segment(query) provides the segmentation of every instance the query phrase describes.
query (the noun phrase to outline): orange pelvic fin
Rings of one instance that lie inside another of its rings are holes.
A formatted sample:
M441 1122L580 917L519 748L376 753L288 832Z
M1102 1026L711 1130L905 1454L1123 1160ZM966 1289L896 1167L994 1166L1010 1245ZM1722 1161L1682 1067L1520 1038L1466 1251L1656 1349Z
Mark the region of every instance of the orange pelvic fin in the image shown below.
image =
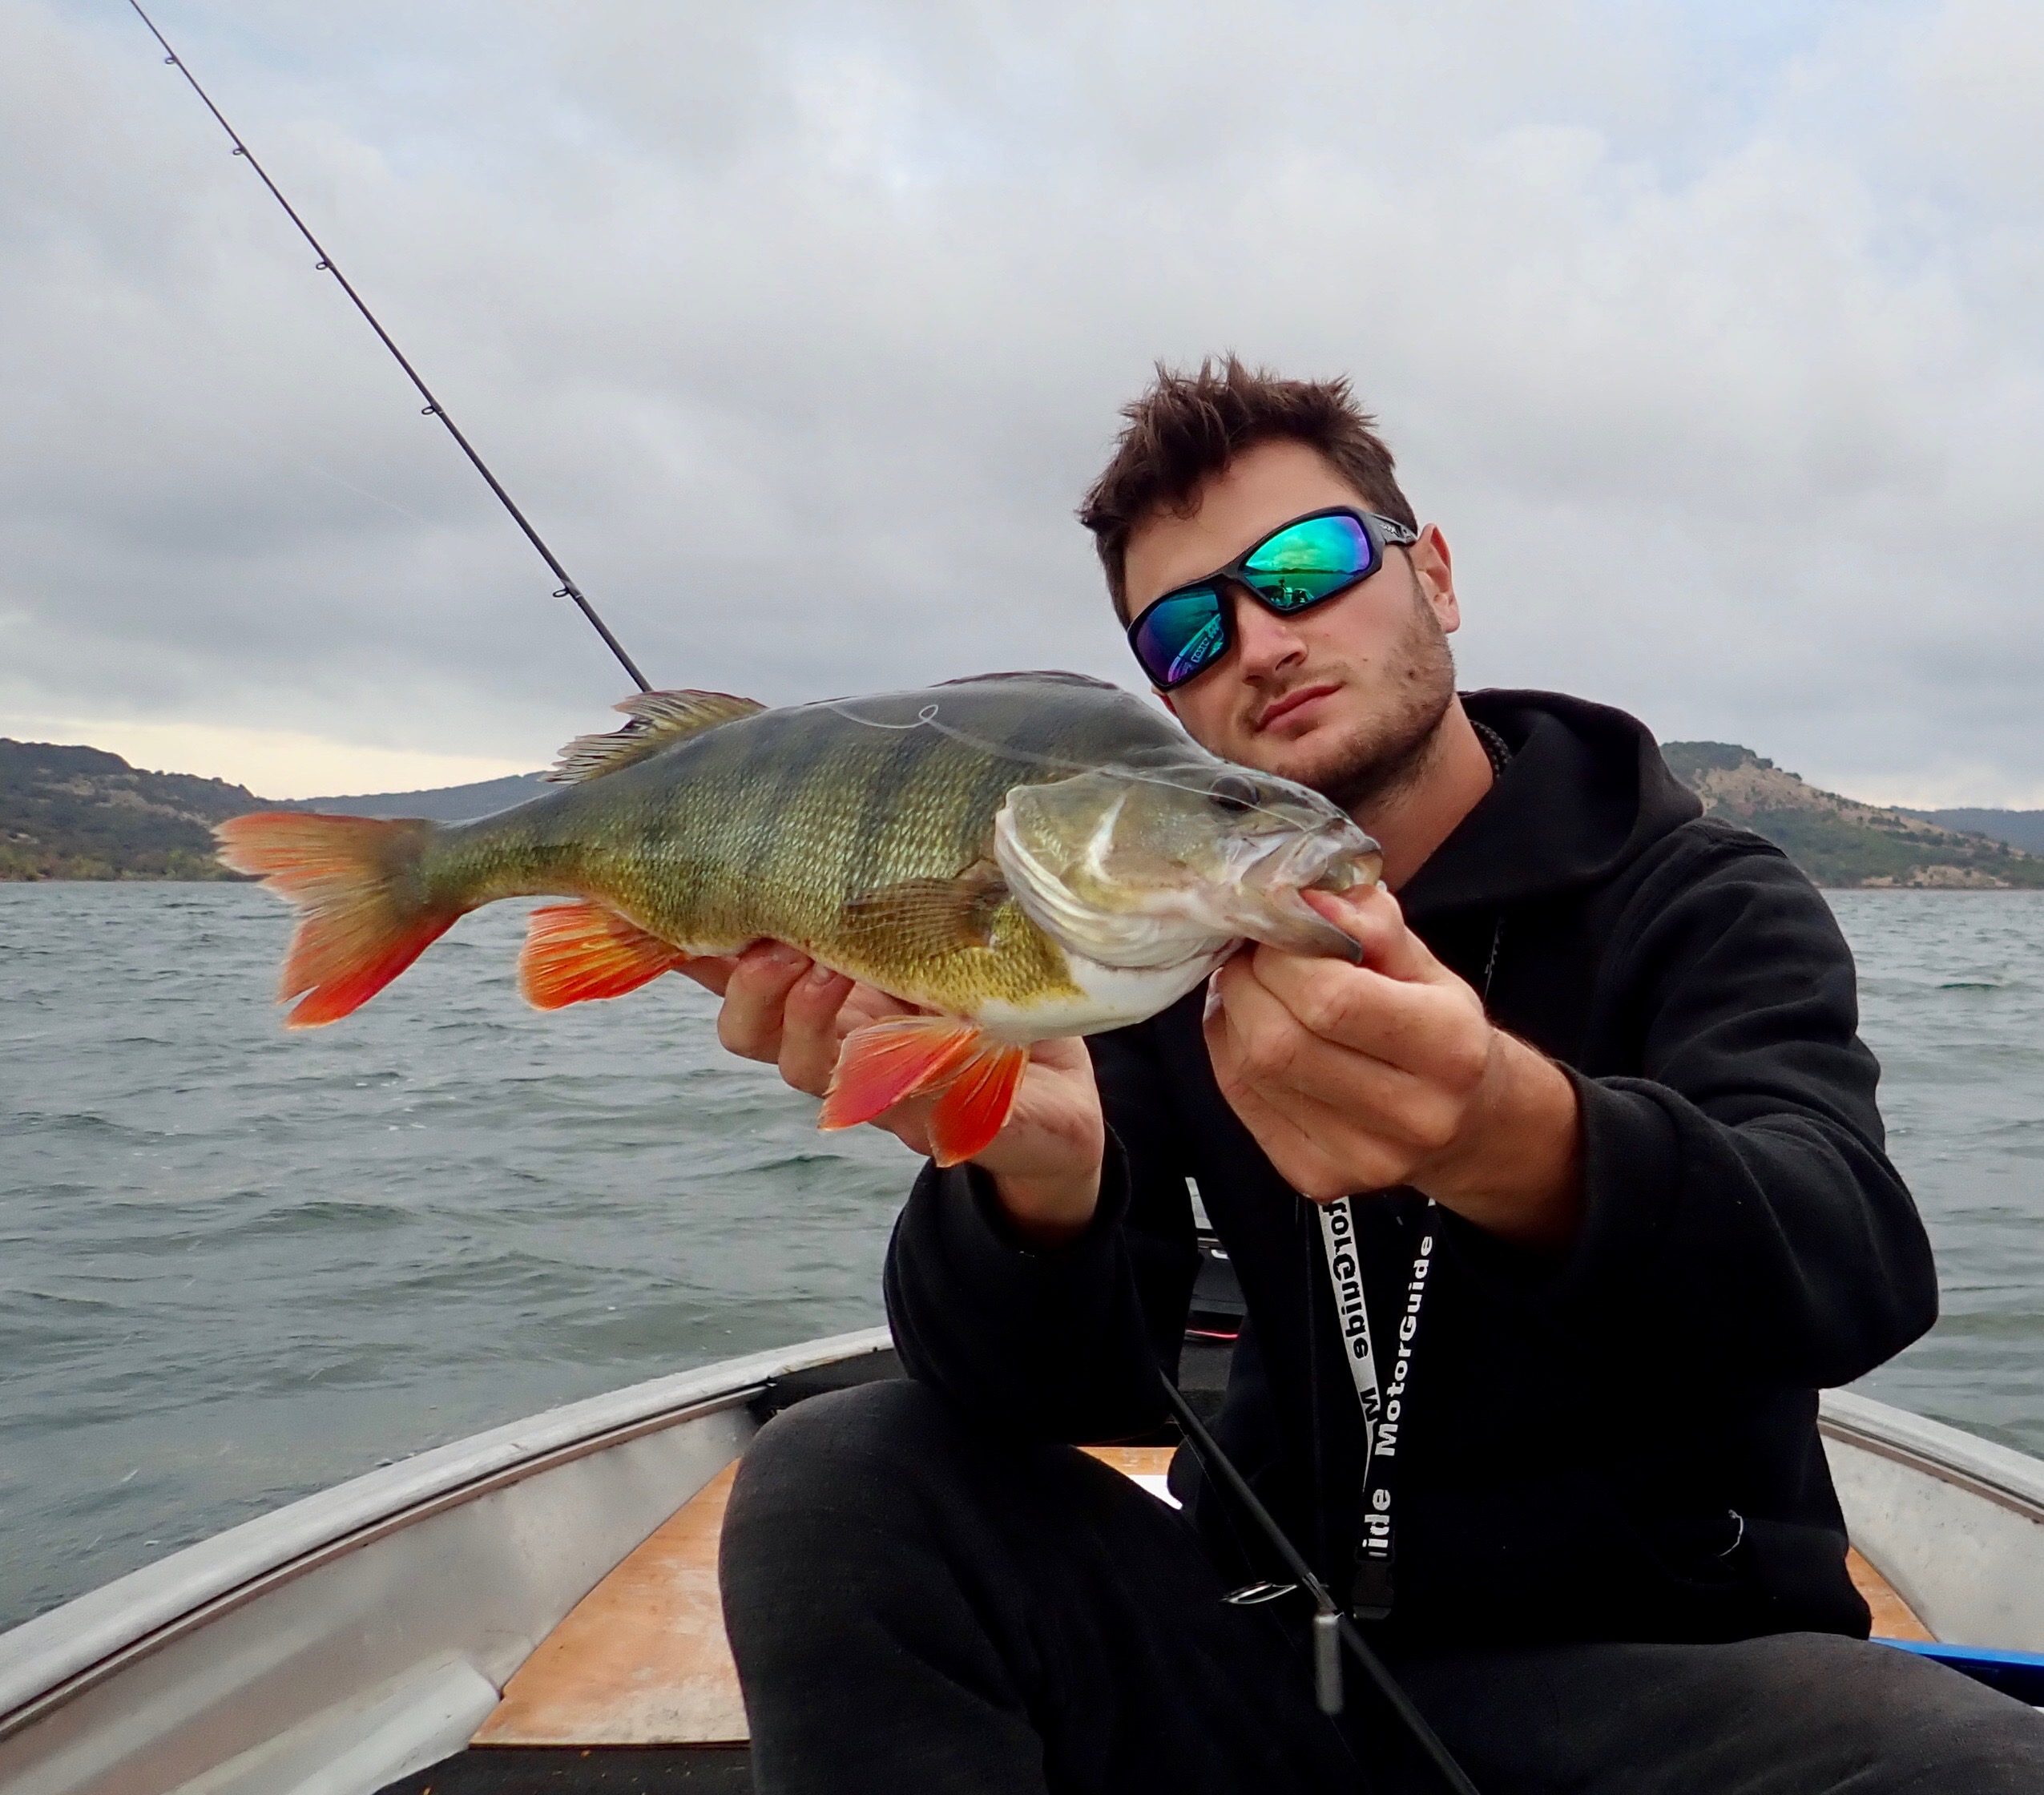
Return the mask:
M937 1166L948 1167L974 1158L989 1147L1007 1121L1030 1059L1026 1047L999 1045L988 1041L940 1097L930 1119L932 1154Z
M948 1017L898 1017L856 1031L844 1042L818 1123L824 1129L838 1129L873 1119L910 1096L941 1093L930 1120L933 1155L939 1166L953 1165L983 1151L1007 1119L1028 1058L1027 1049L998 1043L971 1023Z
M437 825L418 820L390 821L297 812L271 812L242 816L216 826L220 860L233 871L259 876L300 913L279 986L279 1002L298 1000L285 1020L292 1029L325 1025L352 1012L395 978L460 917L465 906L431 902L421 894L421 861Z
M556 1010L579 1002L621 996L684 963L690 956L599 904L576 902L537 908L529 915L527 935L518 962L519 988L529 1003L542 1010Z

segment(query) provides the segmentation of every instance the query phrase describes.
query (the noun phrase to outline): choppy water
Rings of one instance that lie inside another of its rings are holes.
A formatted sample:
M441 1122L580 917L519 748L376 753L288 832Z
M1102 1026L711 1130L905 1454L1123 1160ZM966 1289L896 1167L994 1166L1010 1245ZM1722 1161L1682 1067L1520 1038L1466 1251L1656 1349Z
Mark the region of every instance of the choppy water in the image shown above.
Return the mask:
M0 885L0 1625L8 1624L200 1537L377 1463L574 1397L739 1353L879 1321L878 1267L911 1162L871 1131L818 1135L811 1104L716 1049L708 996L671 978L625 1002L537 1017L511 988L518 909L503 905L468 919L376 1003L336 1030L287 1036L267 1000L287 929L280 906L247 886ZM1939 1247L1947 1313L1933 1336L1868 1382L1875 1394L2039 1453L2044 1443L2044 893L1836 893L1833 901L1861 958L1867 1034L1888 1067L1883 1091L1897 1158L1914 1183Z

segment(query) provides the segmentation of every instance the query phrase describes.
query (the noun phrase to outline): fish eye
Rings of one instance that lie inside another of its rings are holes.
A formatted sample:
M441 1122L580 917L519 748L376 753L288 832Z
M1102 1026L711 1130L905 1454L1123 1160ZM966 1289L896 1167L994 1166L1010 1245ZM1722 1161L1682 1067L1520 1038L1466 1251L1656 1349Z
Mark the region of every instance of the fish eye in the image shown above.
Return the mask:
M1256 789L1249 780L1236 775L1225 775L1215 781L1209 790L1209 799L1220 809L1231 813L1240 813L1256 805L1259 801Z

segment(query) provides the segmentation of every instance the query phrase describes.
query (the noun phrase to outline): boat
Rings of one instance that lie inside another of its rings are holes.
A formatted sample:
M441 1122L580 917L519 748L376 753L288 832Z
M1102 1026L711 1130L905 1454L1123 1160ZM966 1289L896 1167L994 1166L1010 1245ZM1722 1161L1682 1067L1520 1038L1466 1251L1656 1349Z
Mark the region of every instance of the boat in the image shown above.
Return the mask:
M873 1329L644 1382L417 1454L226 1531L0 1635L0 1788L10 1795L462 1795L470 1792L749 1789L748 1734L716 1603L715 1552L724 1492L749 1439L776 1412L820 1393L901 1373L886 1330ZM2022 1699L2044 1705L2044 1462L1850 1392L1824 1395L1820 1426L1879 1638L1939 1658ZM1218 1407L1240 1307L1224 1257L1207 1241L1179 1379L1196 1411ZM1166 1447L1090 1449L1162 1494Z

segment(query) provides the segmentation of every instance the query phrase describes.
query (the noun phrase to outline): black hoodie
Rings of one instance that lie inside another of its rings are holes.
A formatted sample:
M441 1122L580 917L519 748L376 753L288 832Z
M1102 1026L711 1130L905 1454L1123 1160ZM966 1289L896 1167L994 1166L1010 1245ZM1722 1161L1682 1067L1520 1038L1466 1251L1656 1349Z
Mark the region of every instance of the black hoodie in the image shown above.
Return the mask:
M1442 1211L1405 1398L1398 1458L1397 1594L1386 1642L1397 1646L1580 1639L1709 1640L1804 1628L1865 1636L1869 1617L1846 1574L1844 1528L1816 1433L1815 1390L1856 1378L1921 1334L1936 1317L1935 1273L1912 1199L1883 1153L1874 1058L1858 1040L1853 962L1823 899L1776 848L1702 816L1641 724L1619 712L1551 693L1486 691L1465 702L1513 751L1494 786L1399 893L1408 923L1449 967L1480 986L1494 950L1490 1013L1570 1073L1582 1104L1585 1212L1578 1237L1558 1261L1514 1248ZM1098 1217L1078 1241L1046 1253L1015 1244L980 1173L925 1168L897 1225L885 1270L889 1313L905 1367L989 1427L1042 1440L1126 1438L1160 1420L1150 1360L1175 1364L1196 1261L1186 1180L1195 1182L1239 1276L1248 1310L1216 1434L1336 1590L1347 1588L1365 1456L1365 1430L1336 1326L1316 1216L1276 1172L1218 1092L1202 1035L1199 991L1148 1023L1091 1042L1112 1136ZM1395 1340L1425 1204L1404 1189L1357 1200L1359 1244L1376 1340ZM1197 1490L1194 1511L1218 1554L1260 1574L1267 1569L1217 1491Z

